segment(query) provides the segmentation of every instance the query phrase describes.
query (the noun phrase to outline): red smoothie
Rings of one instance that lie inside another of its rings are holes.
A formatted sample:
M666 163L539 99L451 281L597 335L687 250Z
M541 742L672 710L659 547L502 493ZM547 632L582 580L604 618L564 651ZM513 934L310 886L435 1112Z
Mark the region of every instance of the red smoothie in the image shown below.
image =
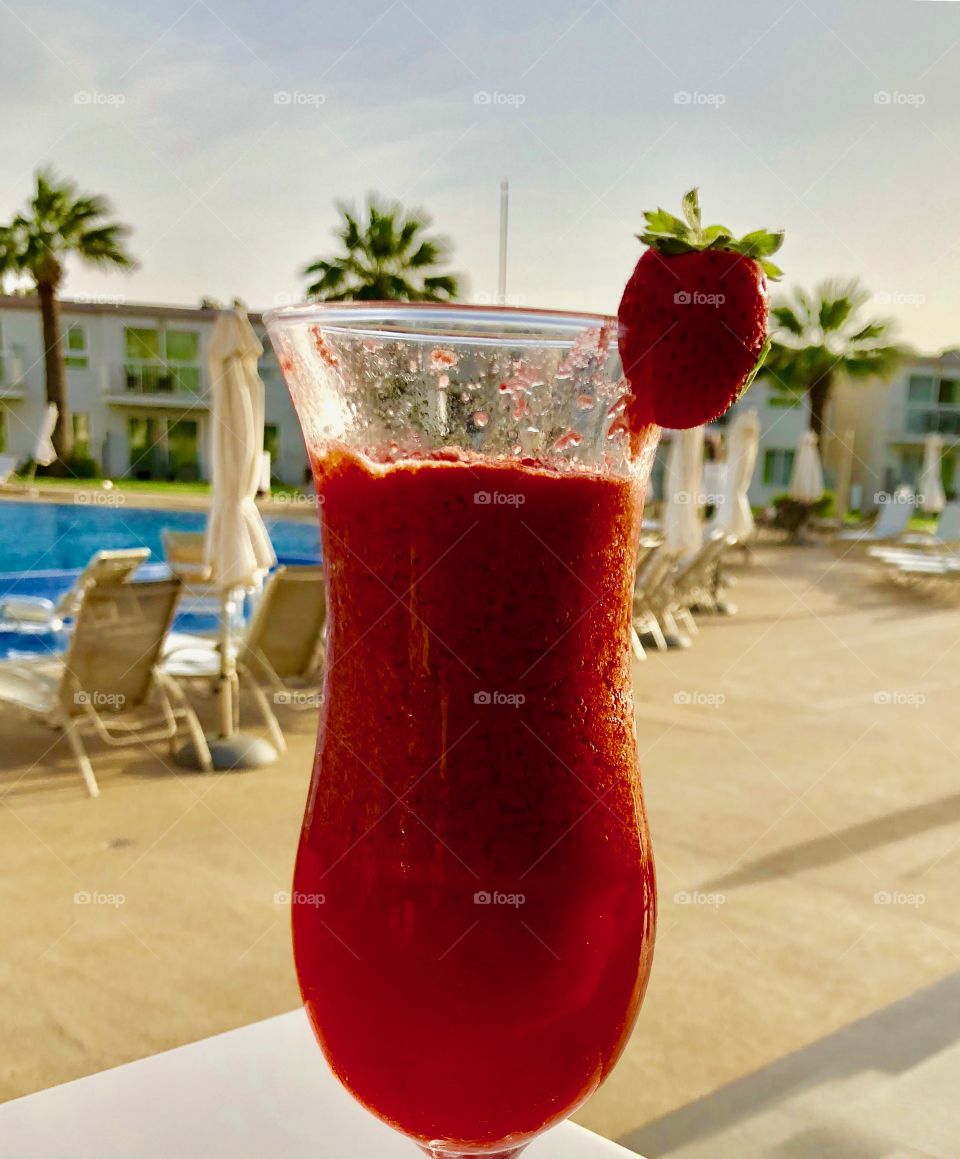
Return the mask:
M296 965L306 1009L332 1068L356 1097L381 1118L420 1142L466 1152L517 1146L588 1098L612 1067L627 1040L649 976L656 912L654 874L636 757L628 635L642 487L631 479L471 458L461 454L378 464L344 451L330 451L316 465L331 620L320 746L297 860L293 920Z

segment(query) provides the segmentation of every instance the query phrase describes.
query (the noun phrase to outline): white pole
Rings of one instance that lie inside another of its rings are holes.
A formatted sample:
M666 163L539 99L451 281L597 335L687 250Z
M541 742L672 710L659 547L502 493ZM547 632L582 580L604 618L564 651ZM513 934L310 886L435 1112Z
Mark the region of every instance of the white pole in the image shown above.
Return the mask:
M500 182L500 224L498 289L497 302L501 305L505 304L506 298L508 218L509 202L509 181L505 179Z

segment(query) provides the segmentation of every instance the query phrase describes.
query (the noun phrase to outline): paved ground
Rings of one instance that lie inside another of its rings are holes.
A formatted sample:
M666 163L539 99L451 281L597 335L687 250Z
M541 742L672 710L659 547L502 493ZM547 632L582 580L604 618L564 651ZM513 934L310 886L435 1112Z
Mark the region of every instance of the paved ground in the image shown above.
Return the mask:
M739 577L737 617L707 622L691 651L652 657L637 669L638 727L660 876L661 925L653 980L636 1034L616 1072L578 1118L654 1159L880 1159L960 1156L960 1123L953 1094L960 1071L960 915L955 902L960 849L960 609L902 597L870 582L866 571L816 548L763 548ZM313 744L311 714L290 712L291 752L281 766L253 773L203 777L175 772L146 752L133 764L109 753L96 759L103 797L89 802L53 734L5 716L0 720L0 840L6 872L0 880L4 935L0 956L0 1023L4 1028L0 1097L10 1097L291 1008L296 1003L284 909L274 898L287 887ZM122 904L77 904L81 892L124 895Z

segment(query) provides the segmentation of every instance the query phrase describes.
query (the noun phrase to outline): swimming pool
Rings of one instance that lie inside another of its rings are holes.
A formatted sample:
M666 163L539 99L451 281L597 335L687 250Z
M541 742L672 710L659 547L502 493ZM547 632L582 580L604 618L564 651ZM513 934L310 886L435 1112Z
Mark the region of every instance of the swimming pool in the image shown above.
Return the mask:
M148 547L152 557L143 572L161 574L163 530L203 531L207 517L204 511L132 507L115 500L111 503L47 502L0 502L0 595L34 595L56 600L74 581L81 568L98 549ZM316 522L269 517L265 521L278 558L281 563L314 563L320 560L319 530ZM30 636L0 630L0 657L20 652L59 650L66 644L62 634ZM177 619L178 630L196 631L211 628L215 622L211 616L181 613Z

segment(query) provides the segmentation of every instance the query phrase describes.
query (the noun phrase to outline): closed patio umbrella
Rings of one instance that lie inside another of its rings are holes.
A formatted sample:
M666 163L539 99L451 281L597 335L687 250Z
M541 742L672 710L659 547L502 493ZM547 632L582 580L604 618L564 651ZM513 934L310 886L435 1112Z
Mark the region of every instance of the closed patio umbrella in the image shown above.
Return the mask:
M41 428L38 433L32 456L34 466L49 466L57 460L57 453L52 441L53 432L56 426L59 412L56 404L51 402L46 407Z
M924 439L924 458L922 471L919 483L919 490L921 497L921 507L924 512L936 514L942 511L946 504L946 497L942 483L941 472L941 462L943 443L941 436L929 433Z
M797 450L789 487L789 496L801 504L814 504L824 496L824 482L822 466L818 449L816 433L808 430L803 433Z
M699 514L702 490L704 430L702 426L674 432L667 462L665 486L666 500L663 522L665 548L683 558L694 555L702 546L703 530Z
M277 559L255 500L260 478L264 429L264 388L256 367L263 348L248 319L245 309L239 305L220 313L211 336L208 357L211 392L210 420L211 424L212 501L206 541L206 561L210 568L210 583L219 593L221 602L220 671L217 687L220 710L220 734L208 740L214 765L219 768L250 767L276 760L275 750L265 741L238 733L236 718L237 682L233 625L245 591L257 587Z
M740 414L731 426L727 444L727 456L724 475L724 483L715 514L710 524L710 531L721 531L734 535L743 542L747 541L754 532L755 524L748 496L757 458L760 438L760 427L757 409L749 409Z

